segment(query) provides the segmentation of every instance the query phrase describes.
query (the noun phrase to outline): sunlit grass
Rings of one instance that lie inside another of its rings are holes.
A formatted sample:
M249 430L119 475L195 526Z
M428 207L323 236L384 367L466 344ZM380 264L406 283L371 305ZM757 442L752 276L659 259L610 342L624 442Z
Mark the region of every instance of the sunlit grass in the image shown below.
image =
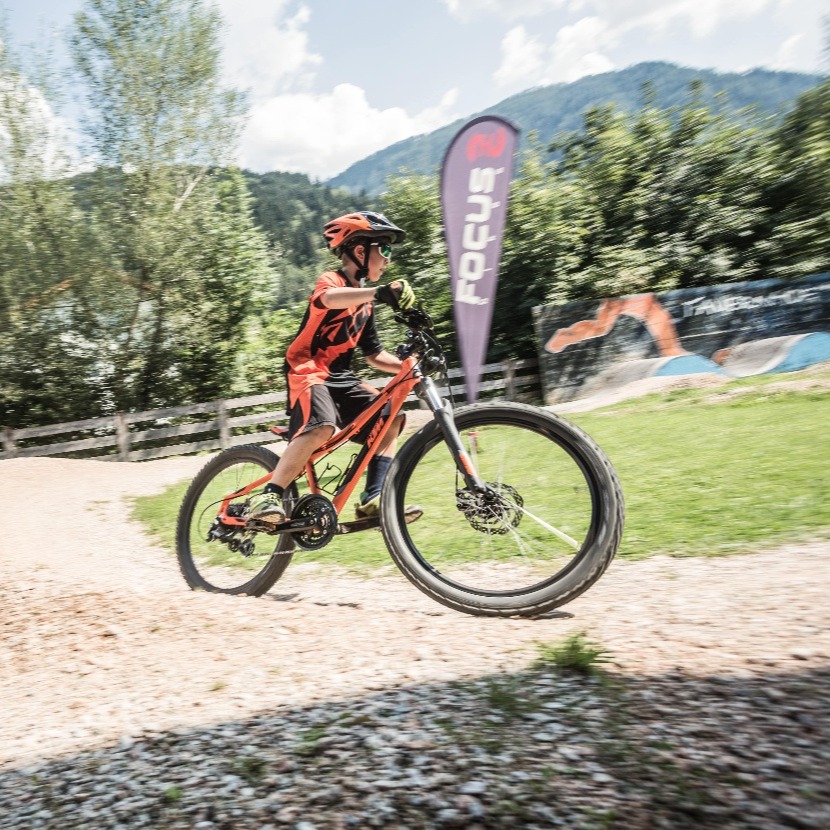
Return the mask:
M572 416L606 451L618 471L626 498L627 522L620 556L637 557L663 553L678 555L718 554L801 538L830 529L830 442L827 437L830 390L778 391L766 380L752 379L759 388L730 396L726 392L739 392L751 383L743 380L712 391L688 390L678 395L652 396L617 407Z
M780 381L798 377L780 375L734 381L714 389L693 389L642 398L569 418L587 431L608 454L620 475L626 502L626 528L619 556L633 558L664 554L688 556L738 552L829 532L830 517L830 442L827 438L830 389L780 389ZM507 548L463 527L452 499L447 499L449 469L438 447L415 473L408 496L425 507L425 517L409 530L424 549L440 550L443 564L458 565L473 550L478 559L483 550L495 561L507 555ZM581 483L564 464L558 474L553 459L541 464L535 436L529 436L527 446L515 446L510 461L510 478L525 491L555 496L565 524L573 518L572 534L579 537ZM300 553L301 558L349 568L373 569L390 563L380 532L369 531L335 538L325 549ZM167 547L173 550L176 515L187 485L185 481L155 496L136 499L135 513ZM487 478L498 474L488 468L487 434L483 434L480 462ZM523 519L522 528L532 537L535 531L532 522ZM260 568L262 559L250 563ZM565 545L560 555L570 554Z

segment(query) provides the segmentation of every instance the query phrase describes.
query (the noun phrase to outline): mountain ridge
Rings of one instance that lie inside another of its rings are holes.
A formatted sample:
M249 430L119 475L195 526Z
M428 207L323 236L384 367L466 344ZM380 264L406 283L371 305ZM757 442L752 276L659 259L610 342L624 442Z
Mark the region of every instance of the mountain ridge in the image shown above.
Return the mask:
M432 131L402 140L371 154L325 182L330 187L376 195L382 191L387 178L405 169L409 172L427 174L436 172L451 138L466 122L479 115L498 114L516 123L521 130L521 146L526 146L529 134L535 131L543 143L548 143L559 133L576 131L580 128L583 114L590 107L613 103L624 111L637 111L643 104L643 84L652 84L655 104L661 107L673 107L688 101L690 85L697 80L703 83L700 95L701 103L713 104L717 102L731 110L737 111L752 107L771 116L780 116L800 94L821 81L822 76L758 68L742 73L725 73L714 70L684 67L666 62L645 62L620 70L583 77L577 81L530 88L507 98L491 106Z

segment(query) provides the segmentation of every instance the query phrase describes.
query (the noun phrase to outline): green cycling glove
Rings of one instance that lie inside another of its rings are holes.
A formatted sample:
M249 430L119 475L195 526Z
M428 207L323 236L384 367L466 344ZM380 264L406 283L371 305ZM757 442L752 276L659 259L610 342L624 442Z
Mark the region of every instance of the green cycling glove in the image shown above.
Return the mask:
M401 310L407 310L413 307L416 301L416 297L414 291L406 280L397 280L387 285L377 288L375 295L375 300L379 303L387 304Z

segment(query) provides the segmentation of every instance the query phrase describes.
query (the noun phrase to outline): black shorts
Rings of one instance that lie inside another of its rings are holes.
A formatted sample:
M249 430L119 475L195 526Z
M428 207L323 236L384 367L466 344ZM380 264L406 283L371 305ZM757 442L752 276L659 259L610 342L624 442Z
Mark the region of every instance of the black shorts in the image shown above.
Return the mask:
M369 407L378 396L378 391L369 385L356 379L354 383L345 387L320 384L313 385L300 396L290 411L289 430L289 439L321 426L332 426L341 428L348 424ZM357 434L353 440L359 443L363 443L373 424L369 424Z

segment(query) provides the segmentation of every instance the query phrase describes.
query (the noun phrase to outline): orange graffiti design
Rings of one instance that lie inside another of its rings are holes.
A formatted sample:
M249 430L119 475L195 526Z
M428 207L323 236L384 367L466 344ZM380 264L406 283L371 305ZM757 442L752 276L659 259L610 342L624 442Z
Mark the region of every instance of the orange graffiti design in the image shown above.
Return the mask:
M607 298L602 301L595 319L580 321L568 327L558 329L545 346L545 350L552 353L557 353L572 345L586 340L605 336L609 333L620 316L627 315L639 320L645 325L663 356L678 356L690 353L682 347L670 315L653 293L649 293L626 298L614 299Z

